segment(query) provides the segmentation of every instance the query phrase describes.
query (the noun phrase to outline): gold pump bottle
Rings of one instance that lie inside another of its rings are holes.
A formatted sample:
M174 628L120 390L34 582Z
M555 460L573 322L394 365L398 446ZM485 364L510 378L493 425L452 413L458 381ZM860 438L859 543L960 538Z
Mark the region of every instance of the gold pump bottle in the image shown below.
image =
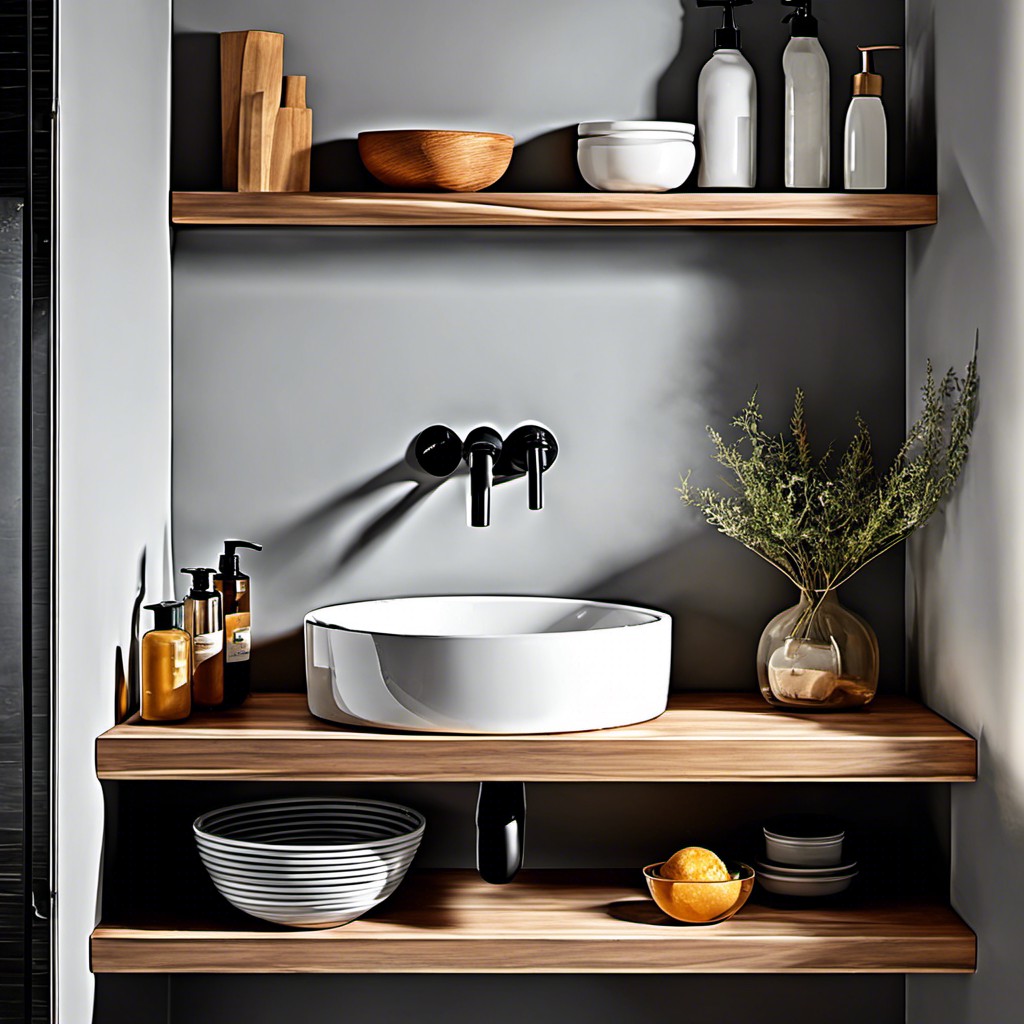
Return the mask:
M154 628L143 636L141 647L141 699L140 716L144 722L178 721L187 718L191 712L191 638L183 628L183 603L179 601L165 601L145 607L154 612Z
M192 640L192 664L191 677L192 701L194 705L205 708L218 708L224 703L224 638L222 597L212 588L211 579L215 571L211 568L185 568L180 571L194 576L192 586L184 602L185 627Z
M224 702L226 706L236 706L243 703L250 693L251 617L251 578L240 570L237 548L245 548L261 551L262 545L242 540L224 540L224 552L220 555L218 572L213 579L214 588L222 595L225 632L225 651Z

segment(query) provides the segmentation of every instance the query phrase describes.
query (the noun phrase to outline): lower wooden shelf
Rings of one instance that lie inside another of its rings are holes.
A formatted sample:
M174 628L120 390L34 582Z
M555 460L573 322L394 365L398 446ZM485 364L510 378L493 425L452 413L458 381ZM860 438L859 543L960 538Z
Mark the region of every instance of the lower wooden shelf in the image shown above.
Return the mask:
M750 902L733 921L698 928L674 923L661 914L636 883L637 872L526 871L508 887L489 886L470 871L436 871L412 875L393 898L371 914L344 927L322 931L282 930L224 909L219 918L195 924L98 925L91 939L92 970L97 973L962 973L975 970L976 942L973 931L947 906L925 903L849 903L817 908L778 909Z

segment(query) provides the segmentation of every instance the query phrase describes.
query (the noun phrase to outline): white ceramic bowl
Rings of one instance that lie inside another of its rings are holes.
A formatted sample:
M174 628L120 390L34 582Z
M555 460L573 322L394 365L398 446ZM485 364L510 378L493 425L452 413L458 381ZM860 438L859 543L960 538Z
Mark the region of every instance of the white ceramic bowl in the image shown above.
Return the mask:
M758 862L758 871L763 870L771 874L791 877L812 878L832 876L858 872L858 861L851 861L840 865L824 867L797 867L779 864L775 862Z
M677 139L665 138L654 141L621 135L580 138L578 144L578 163L582 176L593 188L605 191L656 193L678 188L684 184L692 172L696 161L696 148L692 139L681 137Z
M417 851L426 825L420 813L398 805L369 800L299 798L264 801L228 807L199 816L193 827L200 856L217 890L235 907L252 916L275 923L312 928L331 927L347 923L386 900L400 884Z
M800 867L824 867L837 866L842 862L843 838L821 841L812 841L784 839L765 834L765 841L767 859L784 865Z
M631 121L619 120L617 121L587 122L580 123L578 127L578 133L580 137L593 137L626 132L633 133L658 132L680 134L693 138L695 134L695 125L691 123L662 121Z
M780 895L807 897L821 897L833 895L843 892L851 885L858 872L820 876L800 877L772 873L765 869L758 869L757 881L766 891Z

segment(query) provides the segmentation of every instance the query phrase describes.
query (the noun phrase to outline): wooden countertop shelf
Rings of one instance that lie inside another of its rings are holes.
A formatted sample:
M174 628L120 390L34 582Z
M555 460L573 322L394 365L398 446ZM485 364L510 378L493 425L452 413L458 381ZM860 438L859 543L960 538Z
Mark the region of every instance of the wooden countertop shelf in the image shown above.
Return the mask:
M405 733L353 728L322 722L309 714L303 694L255 694L243 707L223 712L200 712L184 723L149 725L131 720L104 733L96 743L98 777L115 780L479 781L484 780L563 781L793 782L804 781L967 782L976 779L976 745L974 739L928 709L903 697L884 696L862 711L834 714L786 714L768 706L758 694L673 694L668 711L651 722L621 728L571 734L492 736Z
M939 201L935 195L879 193L702 193L642 194L604 193L272 193L174 192L171 196L171 220L175 225L268 226L518 226L725 227L910 228L936 224Z
M365 918L336 929L312 931L278 929L224 908L219 922L133 927L104 922L94 930L91 943L92 969L98 973L172 972L231 973L959 973L975 969L976 936L950 908L933 904L838 904L831 907L776 909L750 902L733 920L708 928L679 925L665 917L636 885L637 872L526 871L508 886L489 886L469 871L441 871L409 876L396 896Z

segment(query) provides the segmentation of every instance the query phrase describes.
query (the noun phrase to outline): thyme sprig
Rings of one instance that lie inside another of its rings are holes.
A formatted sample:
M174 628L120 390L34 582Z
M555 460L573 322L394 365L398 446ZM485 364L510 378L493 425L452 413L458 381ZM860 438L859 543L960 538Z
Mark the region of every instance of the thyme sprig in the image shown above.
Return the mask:
M739 542L779 569L808 597L812 607L878 557L898 545L926 523L954 487L966 461L976 411L979 385L976 350L961 379L952 369L937 379L929 361L922 391L923 410L887 471L877 471L869 428L858 414L854 436L841 457L830 446L819 459L813 455L805 413L805 392L797 389L788 433L767 434L756 391L732 422L740 437L731 442L709 426L714 459L731 474L728 493L691 486L689 472L678 489L683 503L698 510L710 525Z

